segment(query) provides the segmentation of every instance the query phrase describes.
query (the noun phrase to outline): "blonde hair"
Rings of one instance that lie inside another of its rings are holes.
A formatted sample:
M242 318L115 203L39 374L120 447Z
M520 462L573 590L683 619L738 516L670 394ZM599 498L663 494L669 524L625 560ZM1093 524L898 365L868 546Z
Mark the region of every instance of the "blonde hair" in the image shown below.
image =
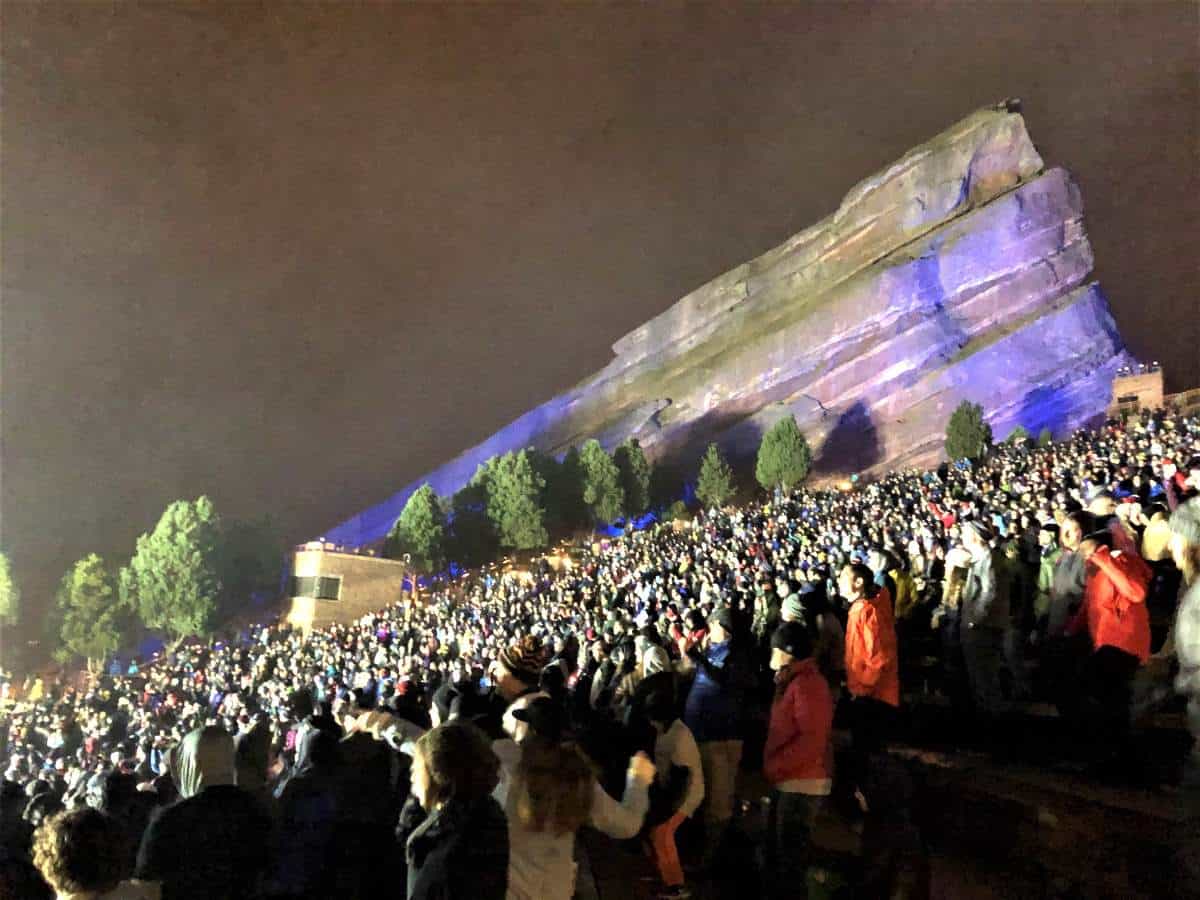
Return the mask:
M575 832L587 822L591 812L593 775L588 763L574 743L560 744L531 734L521 745L521 757L514 773L510 794L512 807L519 825L525 830L535 832L549 832L557 836Z

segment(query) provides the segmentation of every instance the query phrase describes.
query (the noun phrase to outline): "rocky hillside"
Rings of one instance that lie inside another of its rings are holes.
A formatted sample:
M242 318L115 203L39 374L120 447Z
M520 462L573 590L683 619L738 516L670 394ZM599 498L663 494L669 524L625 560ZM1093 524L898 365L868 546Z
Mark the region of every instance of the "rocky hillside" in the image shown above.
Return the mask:
M752 455L763 431L791 412L816 449L817 471L833 475L936 460L947 417L963 398L982 403L999 438L1019 424L1035 434L1044 427L1061 434L1103 414L1116 368L1129 362L1100 286L1089 279L1094 259L1083 225L1081 194L1066 170L1045 167L1013 103L976 112L852 188L835 213L764 254L710 281L614 344L614 358L603 370L517 419L485 441L324 536L347 546L373 542L385 535L411 491L426 480L442 495L458 490L489 455L529 446L559 453L593 436L609 447L635 435L651 457L692 461L709 441L719 441L735 459Z

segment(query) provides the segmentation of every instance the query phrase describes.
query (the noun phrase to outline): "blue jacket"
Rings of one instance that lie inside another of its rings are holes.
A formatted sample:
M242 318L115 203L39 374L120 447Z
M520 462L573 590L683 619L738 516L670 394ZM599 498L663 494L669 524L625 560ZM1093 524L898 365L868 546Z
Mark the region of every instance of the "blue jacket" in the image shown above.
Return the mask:
M727 641L691 654L697 671L687 697L683 719L697 742L743 739L742 720L747 689L753 678L749 663L743 653L736 651L731 653L731 642Z

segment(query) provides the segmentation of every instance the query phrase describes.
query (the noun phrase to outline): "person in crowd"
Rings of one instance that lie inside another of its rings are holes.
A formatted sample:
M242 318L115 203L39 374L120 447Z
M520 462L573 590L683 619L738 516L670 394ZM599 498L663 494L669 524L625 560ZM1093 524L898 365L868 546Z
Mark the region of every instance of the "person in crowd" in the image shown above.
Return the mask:
M125 880L128 874L125 832L109 816L95 809L86 807L59 813L43 823L36 833L33 848L33 860L37 869L59 900L156 900L161 894L157 885Z
M845 636L845 664L847 687L851 701L851 725L857 774L861 774L867 755L877 751L889 734L900 702L898 649L890 599L886 588L877 585L873 571L862 563L850 563L843 568L839 576L839 592L850 604Z
M1184 769L1179 795L1179 823L1176 836L1178 869L1182 878L1187 878L1194 885L1200 877L1200 498L1192 498L1180 504L1171 515L1169 522L1170 532L1168 547L1172 558L1182 576L1183 589L1171 638L1178 666L1174 689L1186 699L1187 718L1192 744Z
M492 794L499 783L499 761L484 733L470 722L455 719L425 732L415 743L412 772L412 795L401 817L405 829L397 835L403 840L407 870L407 900L445 900L462 897L471 900L503 900L507 893L509 861L509 833L504 811Z
M743 719L750 694L755 682L753 666L746 645L749 635L736 634L734 611L728 605L720 605L710 616L703 644L691 646L686 654L695 669L695 676L687 695L683 719L699 746L705 783L704 849L700 866L707 868L713 864L724 833L733 815L737 780L743 747Z
M792 594L784 601L781 611L781 622L804 622L814 641L813 654L820 670L832 687L840 686L845 670L845 630L830 604L824 585L804 582L797 593Z
M631 704L631 720L635 733L641 733L640 722L645 723L656 772L647 821L649 847L664 888L660 898L690 897L692 892L686 884L676 842L676 832L696 811L704 800L705 786L700 752L692 733L679 715L676 683L673 671L651 672L639 688L639 693ZM662 648L652 647L647 656L654 661L665 654Z
M1179 667L1175 684L1177 691L1187 699L1188 723L1194 741L1193 756L1200 754L1200 499L1194 498L1180 504L1170 518L1170 531L1169 548L1173 561L1181 573L1185 589L1179 604L1173 636L1173 644ZM1200 767L1195 773L1200 777Z
M1083 603L1067 628L1068 634L1086 630L1090 637L1093 651L1088 661L1083 686L1086 719L1092 727L1094 746L1110 745L1118 750L1124 750L1123 742L1129 731L1132 680L1138 668L1150 655L1150 626L1145 601L1151 576L1150 569L1137 553L1113 549L1113 532L1106 528L1088 535L1079 546L1087 567L1086 582Z
M522 741L500 740L491 747L500 761L500 780L493 794L505 811L508 822L510 851L507 895L510 900L568 900L574 895L576 878L574 857L575 835L586 824L613 838L626 839L636 836L642 827L648 805L648 789L654 778L654 765L643 752L630 758L622 800L614 800L596 781L590 764L568 733L567 715L561 704L541 696L513 714L526 728Z
M277 789L275 798L276 820L272 834L271 863L267 878L267 895L275 900L315 900L335 896L336 871L335 863L338 858L339 825L343 818L340 804L342 783L339 778L339 746L337 738L330 731L308 726L301 731L298 739L295 764Z
M494 683L490 715L482 722L490 736L500 740L515 729L510 713L526 704L535 696L546 696L539 691L541 673L547 661L547 655L539 639L532 635L527 635L500 651L491 669L491 675Z
M1037 634L1041 637L1045 636L1048 624L1055 570L1064 552L1059 544L1060 526L1051 519L1042 524L1038 532L1038 570L1034 611L1037 622Z
M829 685L817 666L808 629L800 622L783 622L772 635L770 668L775 672L775 687L762 766L771 788L769 820L765 855L769 898L803 897L811 832L821 805L832 790L833 766L832 733L833 701Z
M993 534L988 526L974 519L964 524L962 531L963 545L971 559L962 591L961 642L978 723L985 734L1004 710L1001 682L1001 673L1004 663L1004 634L1010 626L1008 587L1002 580L1002 567L992 546Z
M181 743L178 758L179 802L161 810L149 823L137 856L136 876L142 880L162 882L163 900L201 900L216 897L245 900L259 896L261 877L266 865L271 822L267 814L250 794L235 786L235 749L232 737L219 726L210 726L190 732Z
M841 678L836 661L850 663L848 716L857 745L868 745L870 698L894 714L877 636L881 610L916 600L894 645L903 655L906 688L918 694L940 684L960 709L956 691L965 684L957 648L970 614L994 613L980 570L988 554L967 553L963 531L980 522L1008 561L1042 574L1035 532L1040 522L1057 522L1062 555L1052 569L1044 625L1035 648L1039 695L1058 700L1066 716L1097 709L1096 689L1127 659L1093 650L1092 605L1074 637L1064 632L1106 576L1079 551L1086 535L1105 530L1113 536L1109 556L1117 560L1121 534L1156 557L1145 604L1151 612L1153 648L1175 617L1179 571L1162 546L1164 511L1181 509L1200 484L1200 418L1149 412L1040 448L998 445L983 459L929 470L880 473L843 492L801 486L772 500L703 513L685 526L656 525L573 551L571 568L536 565L527 573L488 568L435 582L420 603L399 602L348 622L302 633L284 625L255 626L227 641L193 642L129 668L78 680L46 676L15 679L0 715L0 768L8 782L0 793L0 848L11 856L29 853L30 828L21 815L35 796L104 806L106 778L115 773L134 777L139 797L171 812L183 774L181 744L190 733L211 726L239 736L258 719L270 736L264 768L261 743L240 743L235 787L281 795L279 784L306 787L301 774L332 778L337 835L352 833L346 809L387 802L394 811L408 781L406 749L412 752L442 685L470 685L446 706L443 722L457 715L483 723L497 740L507 719L514 734L528 725L514 715L539 694L570 695L580 740L610 797L623 796L630 757L639 745L649 753L680 713L702 733L708 715L687 710L706 696L704 666L694 660L722 643L721 627L705 627L723 605L753 618L751 657L758 683L746 692L754 743L761 737L754 714L766 699L768 645L778 619L806 622L819 667L833 685ZM302 751L307 729L323 730L337 747L347 731L364 764L351 773L341 763L315 767ZM655 829L676 813L692 780L683 766L657 774L648 818ZM329 797L327 780L289 800L288 820L300 834ZM314 892L307 875L291 886L275 881L288 841L277 829L269 836L266 891ZM849 588L823 612L818 598L831 595L848 563L871 561L862 592L873 611ZM1018 613L1034 600L1039 586L1033 578L1001 594ZM356 843L365 846L396 825L380 814ZM646 713L678 683L677 704L663 705L657 730ZM575 665L586 645L602 658L594 671ZM737 852L744 829L736 828L720 858ZM1105 520L1094 526L1085 510L1092 502ZM1169 639L1157 657L1166 664L1175 652ZM724 792L710 764L713 801ZM847 625L844 645L835 639L833 624ZM350 852L335 845L328 855L336 863ZM1014 617L997 615L999 628L1012 628ZM317 828L308 846L326 847ZM333 894L356 892L334 880ZM400 860L393 867L371 866L399 876ZM1139 614L1117 616L1123 628ZM191 795L178 805L196 809Z

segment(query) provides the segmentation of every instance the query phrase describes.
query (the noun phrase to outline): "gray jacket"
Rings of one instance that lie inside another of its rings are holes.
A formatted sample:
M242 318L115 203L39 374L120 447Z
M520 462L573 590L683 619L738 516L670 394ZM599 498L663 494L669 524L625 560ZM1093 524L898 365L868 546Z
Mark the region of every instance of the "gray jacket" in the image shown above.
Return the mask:
M997 558L998 551L993 550L981 558L973 560L967 572L962 593L962 622L969 627L980 628L1007 629L1010 624L1008 589L1001 576L1001 567Z
M1048 613L1047 634L1053 636L1061 635L1074 608L1082 601L1085 585L1085 561L1080 553L1064 550L1054 569L1051 583Z

